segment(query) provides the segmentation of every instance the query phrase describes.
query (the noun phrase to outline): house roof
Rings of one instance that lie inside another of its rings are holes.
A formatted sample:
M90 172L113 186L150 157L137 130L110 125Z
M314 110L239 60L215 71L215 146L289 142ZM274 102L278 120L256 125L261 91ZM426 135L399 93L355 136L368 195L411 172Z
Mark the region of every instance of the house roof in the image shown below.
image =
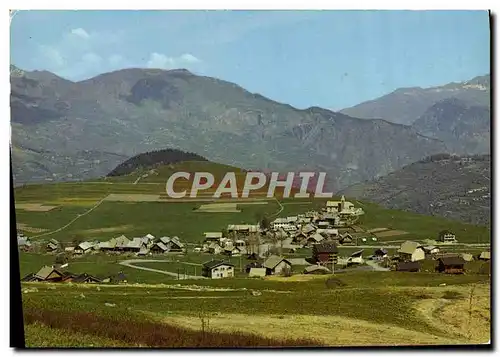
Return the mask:
M472 261L474 259L472 254L466 253L462 253L462 255L461 255L464 260L467 261Z
M318 253L338 253L338 248L336 244L334 243L329 242L326 242L322 243L316 244L313 246L313 250Z
M63 276L63 274L61 272L54 268L49 266L43 266L35 275L36 277L41 279L44 280L53 272L55 272L61 276Z
M114 245L117 247L126 247L130 241L126 236L122 235L115 239L116 244Z
M171 238L166 236L160 238L159 239L162 243L167 244L171 241Z
M133 240L129 241L127 245L127 248L140 249L143 244L142 239L143 238L133 238Z
M362 249L360 250L359 250L355 252L354 251L351 255L351 257L361 256L363 252L363 249Z
M232 263L226 262L219 260L212 260L204 263L203 266L208 269L210 269L210 270L222 265L225 265L234 267L234 265Z
M397 270L400 271L408 271L413 270L420 269L420 263L417 261L413 261L415 262L399 262L397 265Z
M461 265L465 264L465 261L462 256L451 256L449 257L445 257L437 259L444 265L446 266L451 265Z
M375 249L375 254L379 254L382 253L384 255L388 253L388 250L384 248L380 248L376 250Z
M302 231L306 233L307 234L315 230L316 229L312 224L308 224L303 227L302 226Z
M413 241L405 241L401 246L399 250L398 251L399 253L412 254L413 254L415 250L421 246L422 245L418 243Z
M29 273L29 274L22 278L21 281L25 282L29 282L37 279L34 273Z
M317 242L319 242L323 240L324 238L325 240L324 235L323 237L320 233L316 233L312 235L307 239L312 239L316 241Z
M273 269L279 264L283 261L284 261L291 265L291 263L286 259L285 258L274 255L270 255L263 264L263 267L271 269Z
M101 280L96 277L93 276L86 273L82 273L82 274L76 276L72 278L72 282L78 283L80 282L91 281L100 282Z
M249 272L249 277L262 277L266 275L266 268L252 267Z
M279 217L275 219L272 223L275 224L288 223L288 222L287 218L281 217Z
M145 235L144 238L152 239L156 238L151 234L149 233Z
M154 247L156 246L160 248L161 250L166 251L168 250L168 248L164 243L160 241L160 242L155 243L153 246Z
M60 243L55 239L50 239L49 242L57 245Z
M229 230L242 231L248 230L250 232L258 232L260 228L259 225L250 225L246 224L238 225L234 225L230 224L232 225L228 225L227 229Z
M437 246L432 245L428 245L430 246L426 246L422 248L426 251L430 251L437 248L435 247Z
M150 249L144 247L143 246L137 254L140 255L145 255L149 253L150 251Z
M86 241L81 243L78 245L78 249L79 248L83 250L87 250L93 247L93 243Z
M222 232L206 232L204 233L205 237L206 238L222 238L223 235Z
M65 247L65 251L67 252L71 252L75 250L75 247Z
M480 258L483 259L491 259L491 252L489 251L484 251L480 254Z

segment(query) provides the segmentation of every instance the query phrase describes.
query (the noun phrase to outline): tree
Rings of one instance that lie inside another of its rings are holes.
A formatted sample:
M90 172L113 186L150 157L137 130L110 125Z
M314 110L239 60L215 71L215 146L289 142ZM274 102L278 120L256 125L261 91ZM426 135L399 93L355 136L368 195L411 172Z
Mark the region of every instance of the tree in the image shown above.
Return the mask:
M260 228L265 230L270 229L271 225L271 221L270 220L267 216L263 216L260 221L259 224L260 224Z

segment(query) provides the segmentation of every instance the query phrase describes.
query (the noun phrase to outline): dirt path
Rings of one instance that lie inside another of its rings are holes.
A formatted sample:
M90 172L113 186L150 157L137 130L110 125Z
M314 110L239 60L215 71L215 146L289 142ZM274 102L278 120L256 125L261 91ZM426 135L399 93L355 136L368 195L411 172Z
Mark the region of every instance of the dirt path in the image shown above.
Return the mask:
M61 231L68 227L80 218L90 213L105 201L106 197L102 199L93 206L88 210L82 214L79 214L67 224L55 230L38 235L30 237L31 238L37 238L50 235Z
M378 271L390 271L390 269L388 268L381 267L376 261L370 260L365 260L366 264L372 268L373 270Z
M175 263L175 261L163 260L154 260L134 259L130 259L132 260L127 260L119 262L120 265L136 269L154 272L167 275L178 278L179 280L186 279L206 279L202 276L194 275L179 274L163 270L134 265L134 263L153 263L157 262L168 263L168 262ZM188 264L191 265L198 265L193 263Z

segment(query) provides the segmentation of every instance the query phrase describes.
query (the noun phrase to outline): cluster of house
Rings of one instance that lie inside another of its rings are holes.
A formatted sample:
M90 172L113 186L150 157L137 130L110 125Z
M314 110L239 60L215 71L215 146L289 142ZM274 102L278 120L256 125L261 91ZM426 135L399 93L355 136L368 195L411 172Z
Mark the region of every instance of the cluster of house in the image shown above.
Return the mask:
M85 241L73 246L66 246L63 250L61 242L51 238L46 245L46 251L49 253L57 253L61 251L75 255L81 255L95 252L120 253L135 253L136 255L161 254L171 252L184 252L185 246L177 236L172 237L165 237L155 238L152 234L148 234L142 237L137 237L130 239L123 235L106 241ZM20 249L29 250L32 245L28 238L22 238L18 237L18 245Z
M86 273L76 274L63 270L62 267L48 266L44 266L36 273L30 273L20 280L26 282L47 282L51 283L55 282L78 283L110 283L112 284L127 283L127 278L123 272L119 272L113 275L100 278Z
M434 259L437 263L434 270L441 272L458 274L465 272L465 263L475 260L489 261L491 258L491 254L489 250L484 251L475 256L468 253L442 253L438 246L428 245L424 245L420 243L412 241L406 241L401 246L394 257L392 257L393 265L393 269L399 271L417 272L421 270L421 262L427 259ZM448 233L448 239L451 239L452 233Z
M250 246L255 243L249 242L251 236L257 236L265 241L270 241L274 242L287 252L294 252L296 248L311 247L316 243L329 242L339 245L354 245L354 237L349 233L340 233L338 228L343 227L349 222L348 219L364 214L363 210L355 207L342 196L341 201L328 201L322 212L312 211L294 216L277 218L269 224L268 228L250 224L228 225L226 230L227 234L220 232L204 232L203 247L195 248L195 251L234 256L239 256L256 251Z

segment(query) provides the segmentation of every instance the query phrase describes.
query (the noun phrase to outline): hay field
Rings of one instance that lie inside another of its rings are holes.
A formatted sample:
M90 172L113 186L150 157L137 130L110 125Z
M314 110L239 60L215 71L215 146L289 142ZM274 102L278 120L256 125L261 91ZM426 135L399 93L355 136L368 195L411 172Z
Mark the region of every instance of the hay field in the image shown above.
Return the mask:
M57 208L57 206L53 206L41 204L39 203L19 203L14 206L18 209L35 212L47 212L55 208Z
M395 236L404 235L408 234L408 232L400 230L387 230L389 231L385 231L374 233L374 234L377 238L384 237L388 237Z

